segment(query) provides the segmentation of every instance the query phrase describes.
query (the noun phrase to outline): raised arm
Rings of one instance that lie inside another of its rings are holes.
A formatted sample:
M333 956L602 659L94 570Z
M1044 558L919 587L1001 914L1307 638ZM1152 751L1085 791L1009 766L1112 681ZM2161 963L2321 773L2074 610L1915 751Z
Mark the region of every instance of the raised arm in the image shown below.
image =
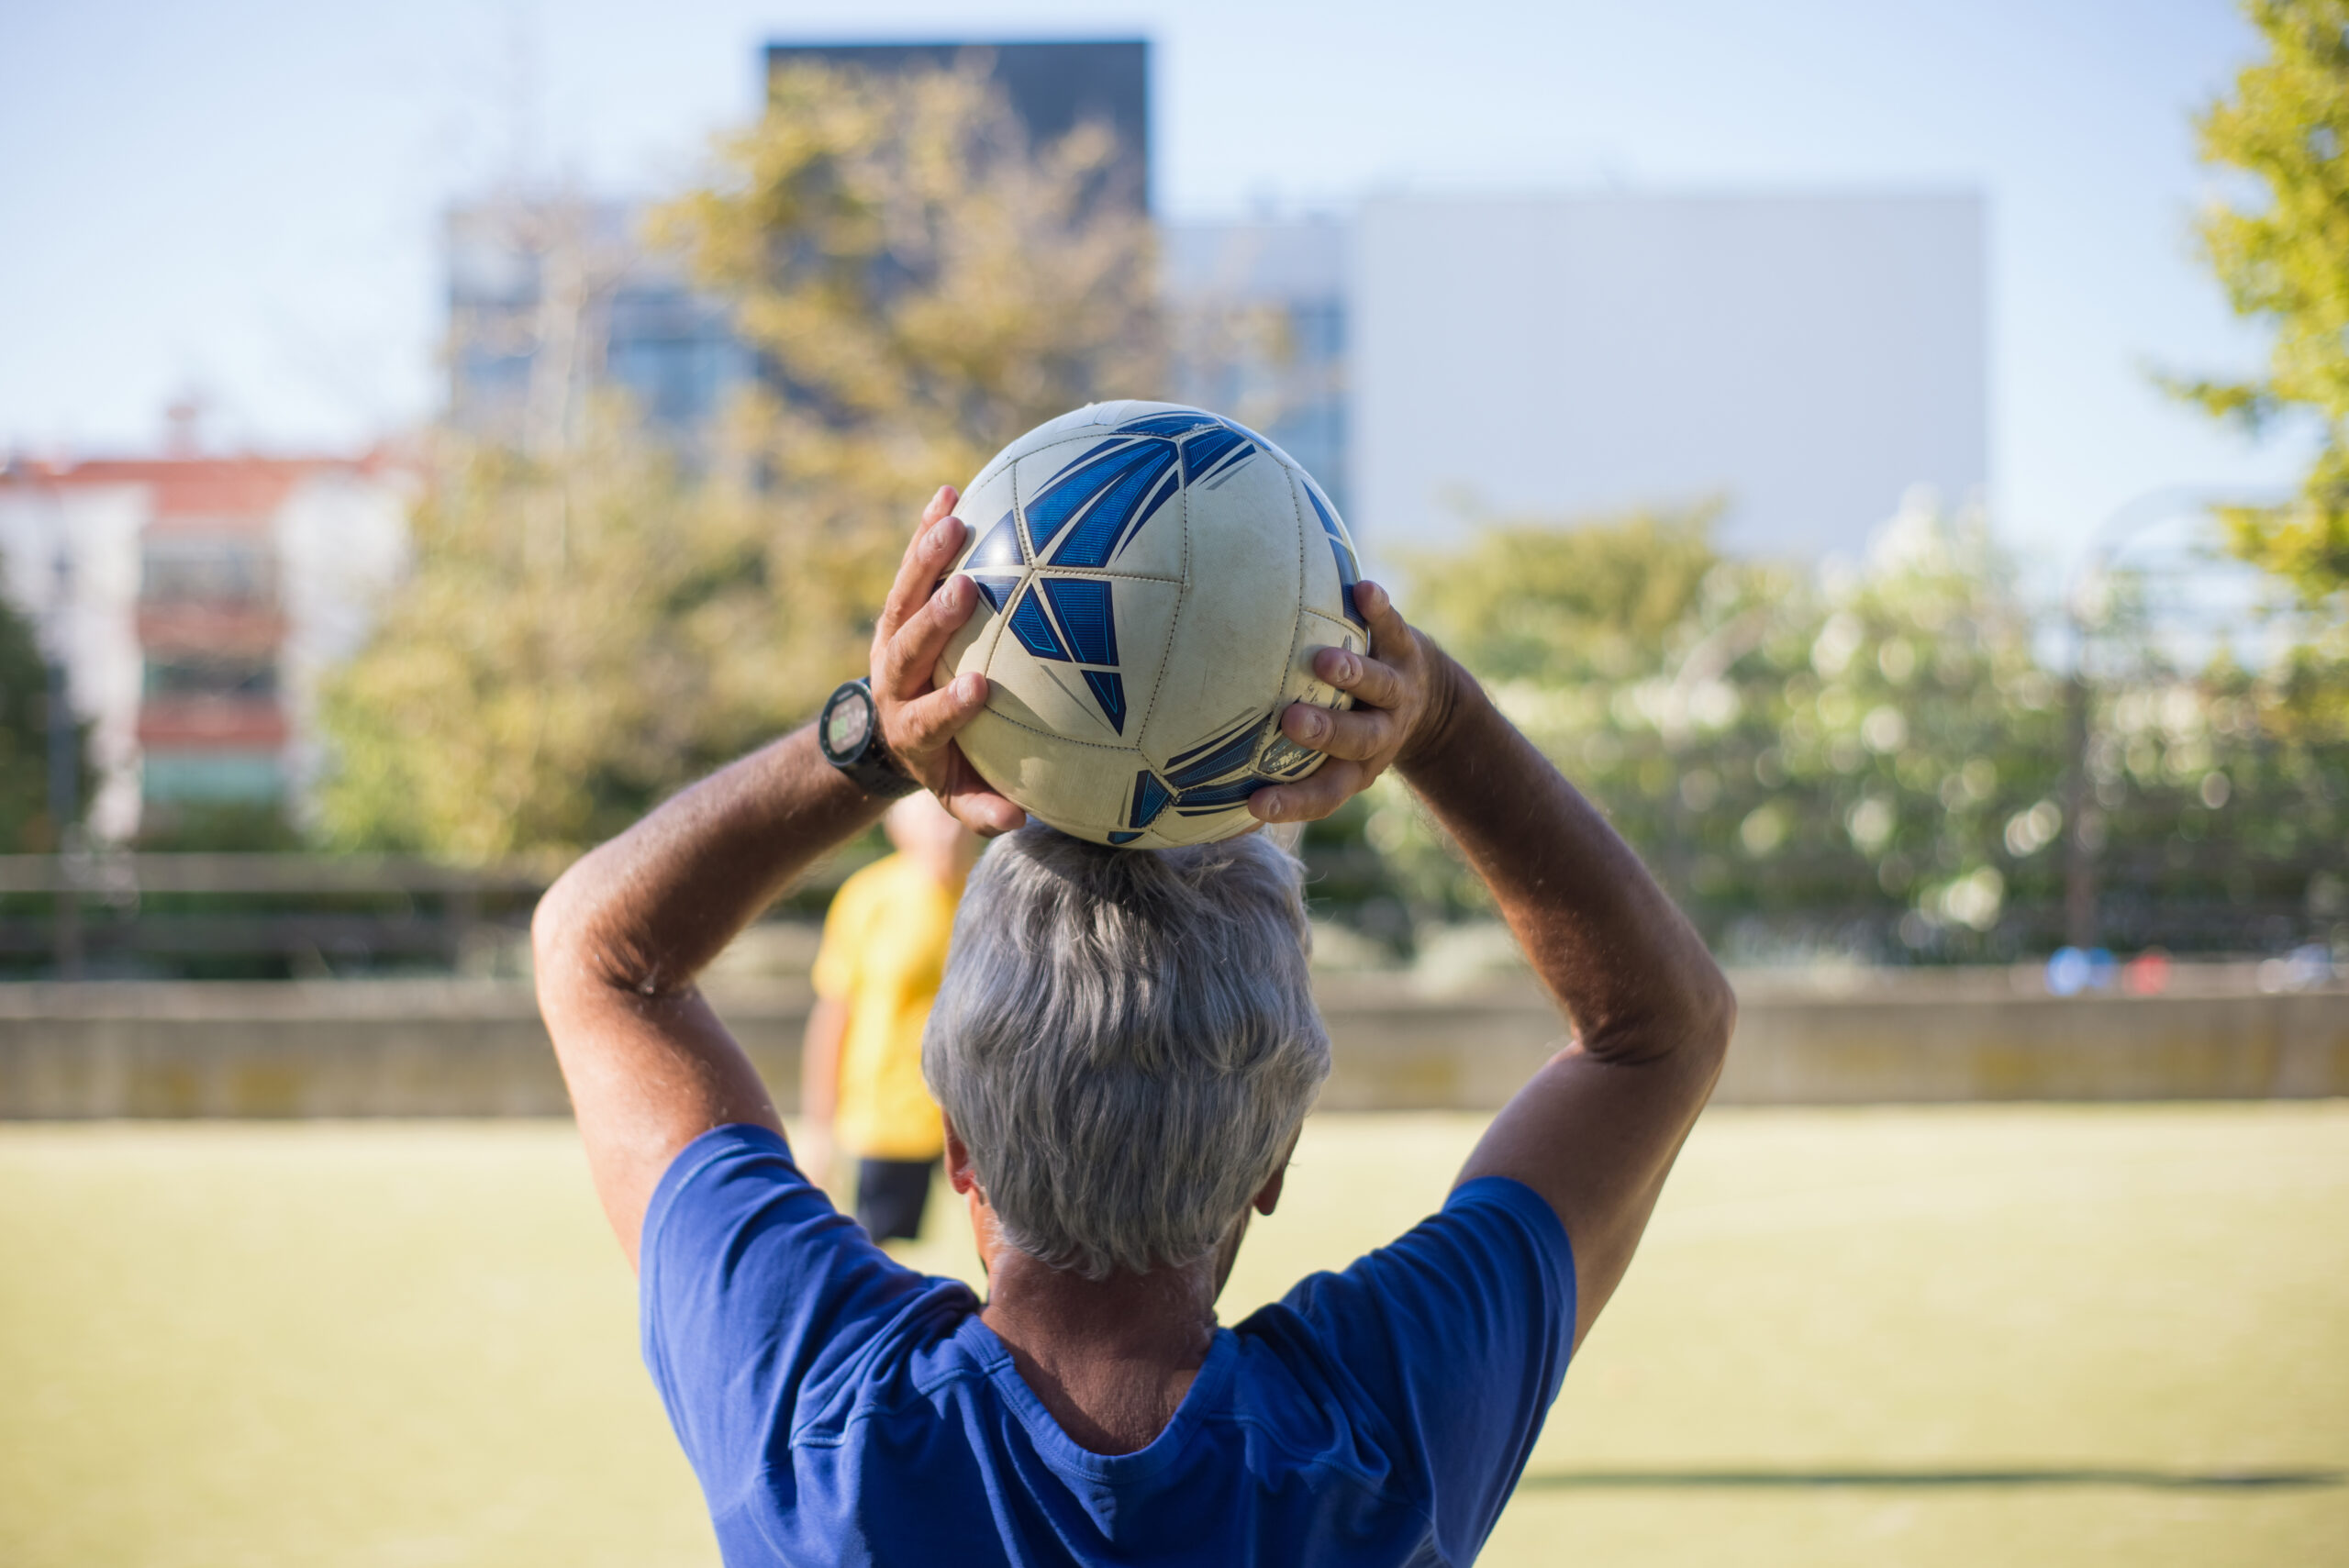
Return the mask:
M886 802L870 795L825 762L809 727L697 783L573 866L540 902L532 927L538 998L568 1085L599 1199L632 1263L651 1195L674 1157L703 1131L733 1122L782 1129L770 1092L695 985L701 970L817 857L877 820ZM948 515L956 498L950 488L934 498L905 555L875 634L872 675L883 734L899 762L980 831L998 831L1021 820L1016 808L974 783L951 738L985 701L985 679L970 675L933 693L929 673L949 634L972 612L973 590L963 578L934 587L962 539L962 524Z
M1305 784L1259 792L1251 806L1274 821L1322 814L1391 762L1450 833L1490 889L1535 969L1573 1023L1575 1039L1510 1099L1473 1152L1459 1179L1508 1175L1540 1192L1558 1212L1574 1247L1577 1276L1577 1345L1623 1276L1672 1163L1718 1077L1734 1018L1734 995L1698 937L1604 818L1493 706L1471 676L1397 617L1383 590L1364 583L1356 595L1371 628L1371 659L1331 649L1318 655L1321 673L1367 705L1348 715L1293 706L1283 721L1289 736L1334 758Z

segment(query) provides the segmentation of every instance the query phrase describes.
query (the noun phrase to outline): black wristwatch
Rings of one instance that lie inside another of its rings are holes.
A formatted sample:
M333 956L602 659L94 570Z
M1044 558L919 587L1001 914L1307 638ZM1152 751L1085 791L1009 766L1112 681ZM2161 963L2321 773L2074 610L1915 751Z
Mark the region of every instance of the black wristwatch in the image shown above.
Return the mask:
M907 795L921 786L904 772L887 748L879 728L877 708L867 679L861 678L842 684L829 696L818 722L818 745L828 762L874 797L892 799Z

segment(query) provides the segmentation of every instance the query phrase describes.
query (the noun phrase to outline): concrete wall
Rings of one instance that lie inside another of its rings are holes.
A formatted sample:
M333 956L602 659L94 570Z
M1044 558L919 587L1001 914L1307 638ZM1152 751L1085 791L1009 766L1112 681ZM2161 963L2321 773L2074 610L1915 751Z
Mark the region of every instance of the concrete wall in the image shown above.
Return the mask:
M555 1116L569 1106L527 987L492 982L0 986L0 1118ZM2349 989L2275 995L2229 990L2155 998L2020 995L1998 974L1876 981L1844 993L1747 980L1737 1040L1718 1101L1765 1105L2349 1096ZM1497 1107L1562 1041L1563 1026L1531 981L1502 978L1454 995L1431 996L1396 978L1329 980L1321 996L1336 1043L1337 1068L1320 1103L1330 1109ZM809 995L798 982L733 983L716 995L718 1007L788 1108L796 1097L797 1048Z

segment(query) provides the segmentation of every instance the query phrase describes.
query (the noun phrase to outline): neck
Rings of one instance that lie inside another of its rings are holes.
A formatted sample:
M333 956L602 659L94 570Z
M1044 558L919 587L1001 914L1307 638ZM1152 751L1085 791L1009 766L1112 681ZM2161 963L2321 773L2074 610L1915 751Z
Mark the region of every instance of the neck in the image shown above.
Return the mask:
M1215 1329L1216 1260L1096 1281L1051 1268L1010 1247L1002 1247L989 1261L989 1299L981 1318L1010 1350L1020 1375L1074 1441L1094 1452L1124 1453L1147 1446L1171 1420L1211 1345Z

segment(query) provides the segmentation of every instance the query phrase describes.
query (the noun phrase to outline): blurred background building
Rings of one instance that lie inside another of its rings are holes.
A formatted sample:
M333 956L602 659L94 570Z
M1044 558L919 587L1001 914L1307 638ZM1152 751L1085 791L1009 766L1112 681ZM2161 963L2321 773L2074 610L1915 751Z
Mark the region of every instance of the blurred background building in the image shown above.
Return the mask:
M466 433L546 447L590 389L620 391L651 428L689 457L703 448L729 397L759 375L756 357L729 327L727 302L691 286L682 259L646 241L647 205L606 195L510 191L451 206L444 219L451 420ZM773 43L763 53L769 72L804 60L886 72L950 67L965 58L982 61L1032 140L1045 141L1089 121L1108 126L1119 150L1103 195L1146 207L1149 176L1148 45L1141 39L1031 42Z
M1048 142L1085 123L1101 123L1112 132L1118 150L1108 194L1147 210L1150 198L1150 45L1141 38L1025 41L954 41L874 43L777 41L767 45L764 58L770 73L798 61L856 67L880 73L952 68L965 59L980 59L1032 142Z
M1898 192L1877 195L1372 199L1360 209L1348 287L1353 516L1371 546L1452 541L1477 513L1555 517L1720 499L1722 544L1741 553L1809 561L1831 550L1855 556L1912 484L1927 483L1955 502L1988 479L1983 202L1975 193Z
M74 710L91 723L98 784L87 823L101 840L126 840L154 830L192 806L292 806L321 761L312 721L318 677L364 639L369 602L396 573L404 552L406 487L398 462L382 452L360 457L203 455L184 440L172 456L42 462L19 460L0 470L0 563L10 597L33 614L52 655L64 656Z
M567 195L507 193L452 206L444 217L451 422L468 434L543 447L559 435L584 390L609 387L627 394L639 415L671 439L692 447L722 412L727 397L751 377L752 356L729 328L725 304L690 287L679 259L642 241L642 206L621 200Z
M1914 484L1960 500L1988 480L1984 201L1973 191L1836 195L1375 197L1353 211L1163 226L1161 280L1174 338L1169 395L1230 411L1260 427L1325 481L1372 552L1453 541L1480 516L1568 517L1719 501L1723 544L1742 553L1811 561L1831 550L1854 555ZM759 366L729 327L725 302L694 290L677 260L645 244L642 207L615 199L504 197L456 206L446 218L451 416L461 428L518 439L548 430L590 385L623 390L652 427L690 452ZM1141 39L768 46L768 71L805 59L891 72L982 59L1032 138L1045 140L1089 119L1110 127L1120 149L1118 198L1148 201L1149 49Z

